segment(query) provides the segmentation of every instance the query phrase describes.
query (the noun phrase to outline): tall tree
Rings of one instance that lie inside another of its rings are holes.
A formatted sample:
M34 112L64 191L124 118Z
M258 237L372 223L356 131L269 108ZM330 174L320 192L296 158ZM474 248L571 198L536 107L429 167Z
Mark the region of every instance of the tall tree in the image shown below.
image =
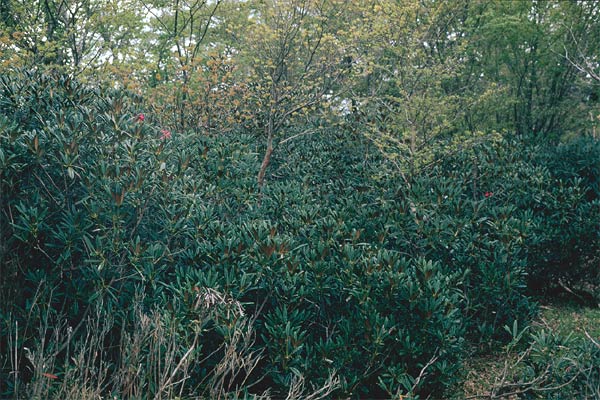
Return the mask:
M116 58L133 63L133 59L125 60L127 54L131 51L131 47L139 33L141 17L131 0L5 0L0 10L0 33L2 37L0 44L0 54L5 64L47 66L78 74L111 62Z
M576 69L563 58L564 50L571 48L573 42L567 33L569 29L579 31L578 35L586 35L588 22L585 22L583 10L587 8L582 2L546 2L532 0L528 1L511 1L489 3L480 17L480 24L477 30L473 32L472 51L477 53L481 57L479 76L492 82L500 88L503 94L503 103L495 110L496 118L500 126L520 134L533 132L542 135L561 133L568 129L568 122L581 101L575 82Z
M460 70L463 39L460 30L461 16L464 11L464 2L419 2L372 1L355 4L353 26L348 28L353 46L354 76L352 99L354 106L354 119L360 126L361 131L367 133L368 137L402 169L406 166L413 169L431 157L431 150L438 139L454 129L461 112L459 105L460 90L453 83Z
M258 190L262 192L268 167L273 153L277 146L299 135L304 135L314 132L309 121L312 112L334 95L333 90L338 88L343 75L340 67L344 54L344 48L335 31L336 25L332 23L344 9L344 2L337 0L267 0L247 3L249 20L242 28L236 47L240 51L239 58L244 64L243 72L249 81L248 100L256 116L258 127L263 131L265 142L265 151L257 177ZM300 131L292 129L292 125L299 127Z

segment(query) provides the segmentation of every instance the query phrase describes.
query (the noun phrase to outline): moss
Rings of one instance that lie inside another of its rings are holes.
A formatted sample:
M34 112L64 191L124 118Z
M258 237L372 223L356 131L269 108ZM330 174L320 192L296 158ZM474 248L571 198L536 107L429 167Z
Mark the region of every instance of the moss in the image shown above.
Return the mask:
M555 306L542 306L542 310L540 318L537 323L548 327L561 336L566 336L570 335L574 338L586 339L585 332L596 339L600 338L600 308L584 308L571 304Z

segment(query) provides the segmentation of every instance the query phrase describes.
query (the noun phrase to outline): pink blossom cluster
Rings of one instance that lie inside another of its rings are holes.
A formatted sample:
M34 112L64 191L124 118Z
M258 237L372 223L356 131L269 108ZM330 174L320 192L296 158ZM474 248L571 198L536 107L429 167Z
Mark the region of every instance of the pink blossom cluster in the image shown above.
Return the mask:
M163 140L171 139L172 135L172 134L169 130L165 129L161 129L160 133L161 133L160 139ZM145 118L145 114L141 113L137 115L136 120L138 122L144 122Z

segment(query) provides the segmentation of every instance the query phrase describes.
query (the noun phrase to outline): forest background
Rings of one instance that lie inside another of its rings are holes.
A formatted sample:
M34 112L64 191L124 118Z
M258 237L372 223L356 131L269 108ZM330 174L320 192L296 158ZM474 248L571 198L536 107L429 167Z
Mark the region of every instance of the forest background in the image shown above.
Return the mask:
M460 367L472 357L505 351L512 355L485 396L497 399L510 393L526 398L600 398L600 331L586 331L575 337L538 327L540 305L560 297L583 307L598 307L600 276L600 127L600 1L520 1L162 0L4 0L0 8L0 396L12 398L449 398L465 380Z

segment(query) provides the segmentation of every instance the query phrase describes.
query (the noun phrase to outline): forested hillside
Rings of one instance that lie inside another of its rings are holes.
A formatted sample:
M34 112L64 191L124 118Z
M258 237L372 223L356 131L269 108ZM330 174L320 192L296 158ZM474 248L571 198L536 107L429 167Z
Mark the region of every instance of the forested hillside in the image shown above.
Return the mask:
M382 0L5 0L0 3L0 398L25 399L309 399L352 398L437 399L460 398L472 359L506 352L506 366L474 398L600 399L600 330L540 325L540 305L566 302L599 324L600 289L600 1Z

